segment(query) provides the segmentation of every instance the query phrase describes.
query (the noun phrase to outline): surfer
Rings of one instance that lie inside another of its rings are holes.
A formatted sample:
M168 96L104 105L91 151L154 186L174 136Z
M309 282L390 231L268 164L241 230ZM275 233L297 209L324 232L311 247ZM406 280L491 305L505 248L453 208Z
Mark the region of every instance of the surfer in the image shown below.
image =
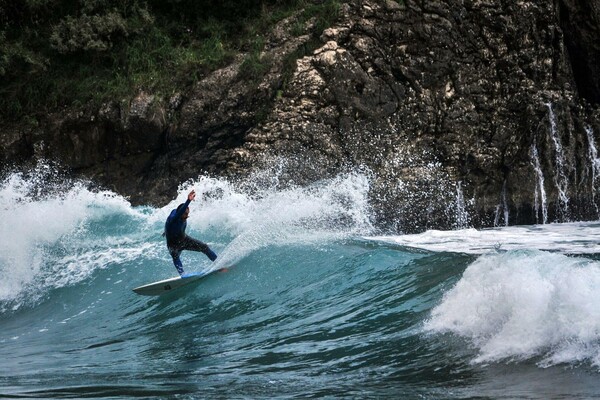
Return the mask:
M168 250L173 260L175 266L180 275L184 274L183 266L180 257L182 251L186 250L203 252L211 261L215 261L217 256L206 244L185 234L185 230L187 225L186 221L189 215L189 204L194 200L196 195L194 189L188 195L187 201L179 205L176 209L172 210L166 221L164 236L166 236Z

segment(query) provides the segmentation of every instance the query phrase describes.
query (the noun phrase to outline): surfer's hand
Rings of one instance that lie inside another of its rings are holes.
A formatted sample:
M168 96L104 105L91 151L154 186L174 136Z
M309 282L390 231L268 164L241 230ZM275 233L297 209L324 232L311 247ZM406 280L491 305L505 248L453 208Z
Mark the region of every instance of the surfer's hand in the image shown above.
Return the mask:
M192 190L188 195L188 200L192 201L196 199L195 198L196 195L194 190Z

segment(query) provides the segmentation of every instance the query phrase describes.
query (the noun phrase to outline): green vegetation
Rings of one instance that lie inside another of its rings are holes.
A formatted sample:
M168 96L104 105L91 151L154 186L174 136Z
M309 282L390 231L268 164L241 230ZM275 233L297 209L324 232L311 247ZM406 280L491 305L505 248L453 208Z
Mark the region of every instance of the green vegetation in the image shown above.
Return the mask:
M252 80L258 80L268 71L268 60L266 60L260 55L264 47L264 40L262 36L255 36L251 41L250 48L247 56L242 63L240 67L239 77L243 79Z
M265 42L265 34L279 21L291 15L299 15L293 30L294 34L304 34L309 20L314 22L315 34L330 25L339 13L339 2L335 0L316 1L304 0L78 0L0 0L0 121L28 119L63 107L97 105L106 100L128 98L140 89L146 89L158 94L169 95L179 88L191 84L214 69L227 65L236 53L242 51L248 54L241 67L240 78L254 80L259 78L269 69L269 61L261 57Z
M308 5L305 8L303 14L303 19L307 21L314 18L316 20L314 30L316 32L321 32L325 29L331 26L339 14L340 8L340 3L336 1L325 1L320 3Z

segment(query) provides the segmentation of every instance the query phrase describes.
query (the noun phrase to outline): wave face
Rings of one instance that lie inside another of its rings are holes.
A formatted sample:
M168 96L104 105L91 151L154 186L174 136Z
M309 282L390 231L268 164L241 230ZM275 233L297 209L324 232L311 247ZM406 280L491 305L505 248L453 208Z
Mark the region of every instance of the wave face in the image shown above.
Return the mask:
M277 182L256 178L242 185L203 176L181 187L177 198L163 208L131 207L127 200L110 192L89 190L84 183L54 179L52 167L42 166L32 175L12 174L0 183L0 356L0 397L184 397L189 398L236 397L467 398L471 397L586 398L600 396L600 316L596 306L600 299L600 260L594 246L596 224L563 224L521 228L531 233L518 242L511 227L493 230L494 242L470 230L376 238L368 200L369 180L361 174L341 175L306 188L280 188ZM191 187L198 193L188 220L188 233L210 244L220 258L213 264L202 253L184 252L182 258L186 272L229 268L191 285L159 297L137 296L131 288L176 275L161 234L166 215L185 199Z

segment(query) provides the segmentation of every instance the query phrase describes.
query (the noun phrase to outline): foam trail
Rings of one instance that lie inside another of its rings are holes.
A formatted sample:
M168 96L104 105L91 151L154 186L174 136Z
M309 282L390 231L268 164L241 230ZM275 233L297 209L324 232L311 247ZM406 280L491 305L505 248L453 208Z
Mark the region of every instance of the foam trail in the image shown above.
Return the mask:
M588 362L600 368L600 309L596 306L600 300L600 263L582 258L573 258L558 254L532 251L516 251L482 256L469 266L458 283L444 297L442 303L435 308L425 326L426 331L439 333L450 332L470 340L480 352L473 363L485 363L506 360L521 360L535 358L538 365L543 367L564 363Z
M600 254L600 243L598 239L598 230L600 226L597 222L579 222L577 223L568 223L525 226L512 226L478 230L470 229L447 231L432 230L417 234L408 235L371 237L367 239L430 251L472 254L483 254L500 249L505 250L534 249L572 254Z

